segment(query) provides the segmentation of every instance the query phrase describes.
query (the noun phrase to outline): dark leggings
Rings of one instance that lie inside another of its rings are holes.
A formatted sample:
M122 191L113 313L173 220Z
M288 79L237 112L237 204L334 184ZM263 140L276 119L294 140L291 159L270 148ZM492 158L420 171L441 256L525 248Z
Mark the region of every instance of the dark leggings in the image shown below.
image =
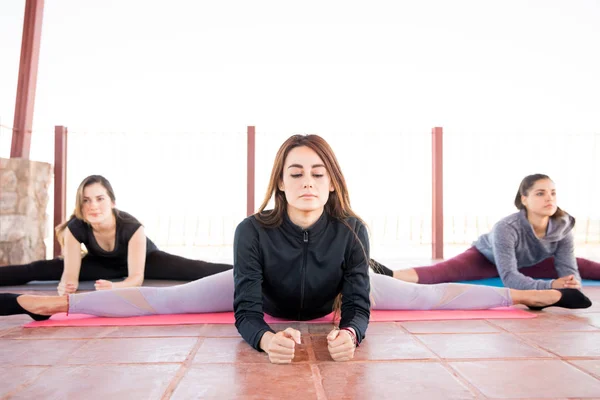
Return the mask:
M160 251L155 251L147 254L144 273L145 279L177 280L191 281L231 269L233 265L206 262L198 260L193 260ZM60 280L64 269L64 260L56 258L57 259L36 261L29 264L21 265L0 267L0 286L25 284L31 281L51 281ZM128 276L128 270L125 262L112 259L87 255L82 259L79 280L88 281L100 279L118 279Z
M491 278L499 276L496 266L473 246L464 252L450 259L431 266L416 267L415 270L419 278L418 282L424 284L433 284L445 282L453 282ZM532 266L518 269L522 274L535 279L554 279L558 278L556 270L554 266L554 257L550 257ZM600 280L600 263L581 258L576 258L577 265L582 279Z

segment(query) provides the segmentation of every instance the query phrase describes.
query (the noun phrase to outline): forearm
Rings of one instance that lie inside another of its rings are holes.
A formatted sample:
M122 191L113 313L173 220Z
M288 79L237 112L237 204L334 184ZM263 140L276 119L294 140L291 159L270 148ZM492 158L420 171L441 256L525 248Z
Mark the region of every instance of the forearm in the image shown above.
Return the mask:
M251 346L257 350L260 351L264 350L263 345L268 344L271 335L275 333L262 317L255 316L241 315L237 313L236 318L236 322L235 324L238 331L244 340Z
M544 280L531 278L524 275L519 272L510 272L508 273L500 273L501 279L505 287L514 289L527 290L541 290L550 289L552 282Z
M360 304L342 305L341 319L339 325L340 328L352 328L356 335L358 343L362 341L365 335L368 325L370 316L369 303L367 299L364 303L360 301Z

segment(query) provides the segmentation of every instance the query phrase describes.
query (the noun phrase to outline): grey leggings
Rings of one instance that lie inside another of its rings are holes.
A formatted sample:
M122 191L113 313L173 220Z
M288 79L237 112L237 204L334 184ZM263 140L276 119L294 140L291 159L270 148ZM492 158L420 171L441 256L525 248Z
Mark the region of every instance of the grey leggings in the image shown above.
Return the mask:
M234 284L233 271L229 270L181 285L169 287L148 287L126 288L69 295L69 312L111 317L123 317L162 314L203 313L233 311ZM512 305L509 288L450 283L428 285L408 283L385 275L370 273L372 304L374 310L400 310L485 309Z

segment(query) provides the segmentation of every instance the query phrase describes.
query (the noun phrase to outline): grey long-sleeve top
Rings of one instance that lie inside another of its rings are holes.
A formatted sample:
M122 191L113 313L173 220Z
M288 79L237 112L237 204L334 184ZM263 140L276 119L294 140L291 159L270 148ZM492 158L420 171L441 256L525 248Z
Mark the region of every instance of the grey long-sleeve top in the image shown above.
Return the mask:
M473 244L490 262L494 263L505 286L515 289L551 289L551 281L537 280L524 275L518 270L532 266L550 257L554 257L555 267L559 277L575 274L576 279L581 280L578 270L574 253L573 228L576 220L568 214L558 218L551 218L544 238L538 238L527 218L525 210L510 215L497 222L489 233L483 235Z

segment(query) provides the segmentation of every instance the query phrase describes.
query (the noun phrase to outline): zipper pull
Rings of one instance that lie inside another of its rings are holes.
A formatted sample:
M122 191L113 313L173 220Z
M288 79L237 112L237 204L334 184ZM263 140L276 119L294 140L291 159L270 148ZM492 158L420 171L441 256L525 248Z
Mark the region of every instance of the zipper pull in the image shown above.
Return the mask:
M304 237L303 239L304 243L308 243L308 231L304 231Z

